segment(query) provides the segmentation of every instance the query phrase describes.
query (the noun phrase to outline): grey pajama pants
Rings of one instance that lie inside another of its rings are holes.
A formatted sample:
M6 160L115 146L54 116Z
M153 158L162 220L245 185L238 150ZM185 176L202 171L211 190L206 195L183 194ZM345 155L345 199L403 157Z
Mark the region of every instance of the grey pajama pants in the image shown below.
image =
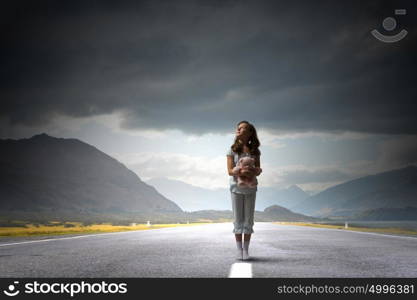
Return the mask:
M234 221L233 225L234 225L233 233L238 234L249 234L253 233L254 218L255 204L256 196L256 192L249 194L243 194L231 192L232 207L233 211Z

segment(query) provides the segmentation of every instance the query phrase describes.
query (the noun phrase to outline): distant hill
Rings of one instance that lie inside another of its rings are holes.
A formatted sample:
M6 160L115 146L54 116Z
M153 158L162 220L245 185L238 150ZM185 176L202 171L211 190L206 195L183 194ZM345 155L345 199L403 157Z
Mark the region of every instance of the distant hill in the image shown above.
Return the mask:
M278 205L286 208L291 210L295 207L300 203L309 197L309 195L299 187L297 185L293 185L287 188L280 189L272 187L259 187L257 194L257 209L264 209L273 205Z
M295 213L283 207L277 205L273 205L264 209L264 211L255 211L254 217L255 221L263 221L268 222L272 221L293 222L302 222L323 221L323 219L315 218ZM231 210L202 210L188 213L186 214L192 219L220 221L233 221L233 214Z
M164 178L154 178L146 181L146 183L154 187L163 195L174 202L185 211L212 210L226 210L231 208L230 196L227 189L219 189L215 190L207 189L191 185L181 181Z
M394 208L417 207L417 166L412 165L407 167L358 178L329 188L313 196L307 198L292 208L293 211L308 215L320 217L339 216L353 217L366 211L380 209L384 208L389 209ZM395 210L391 210L391 214L390 219L395 217ZM399 212L398 218L402 218L402 213Z
M183 213L179 206L162 195L153 187L145 183L133 172L118 161L94 147L77 139L56 138L45 134L40 134L27 139L14 140L10 139L0 140L0 215L8 215L12 212L27 213L39 212L48 213L53 216L86 214L149 213L161 214L166 213Z
M353 219L357 220L374 221L417 221L417 207L405 207L403 208L381 208L366 210L354 216Z
M191 185L181 181L164 178L155 178L145 181L150 185L154 186L161 194L178 204L184 211L213 210L227 210L231 209L231 205L230 192L228 188L217 189L215 190L207 189ZM296 185L293 185L286 189L280 189L268 187L262 187L258 188L256 200L256 210L262 210L272 205L279 205L290 209L309 196L309 195Z
M268 207L261 213L257 212L255 214L255 219L259 220L270 221L293 222L311 222L320 220L322 219L311 217L293 212L283 207L276 205L272 206Z

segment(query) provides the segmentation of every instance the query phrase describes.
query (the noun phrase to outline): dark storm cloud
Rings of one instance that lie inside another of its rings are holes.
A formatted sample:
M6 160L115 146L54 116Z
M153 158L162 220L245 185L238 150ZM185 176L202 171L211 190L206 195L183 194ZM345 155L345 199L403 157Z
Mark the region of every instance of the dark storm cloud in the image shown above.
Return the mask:
M415 72L417 29L412 2L353 2L345 3L301 1L280 2L238 1L152 1L113 3L100 1L59 3L41 1L8 8L2 23L3 46L0 51L1 108L0 117L6 117L11 123L32 125L47 124L55 113L78 117L120 111L126 113L122 125L129 128L177 129L198 134L213 131L229 132L231 126L241 119L251 120L259 127L275 130L352 130L362 132L391 133L417 133ZM377 28L382 31L382 19L393 14L395 8L408 8L408 16L396 16L399 25L410 31L406 39L394 44L384 44L370 35L370 30Z

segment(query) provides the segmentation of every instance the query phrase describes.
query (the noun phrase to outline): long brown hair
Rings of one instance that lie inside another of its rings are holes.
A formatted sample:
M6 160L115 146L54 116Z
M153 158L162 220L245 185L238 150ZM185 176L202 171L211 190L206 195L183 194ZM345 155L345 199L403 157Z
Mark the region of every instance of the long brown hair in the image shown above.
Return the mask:
M238 122L237 127L241 124L245 122L248 126L248 128L251 133L246 145L249 149L251 155L259 156L260 154L259 148L260 144L259 140L257 136L257 132L255 128L252 124L245 120ZM232 151L237 153L240 154L243 152L243 147L244 145L236 136L234 142L231 147Z

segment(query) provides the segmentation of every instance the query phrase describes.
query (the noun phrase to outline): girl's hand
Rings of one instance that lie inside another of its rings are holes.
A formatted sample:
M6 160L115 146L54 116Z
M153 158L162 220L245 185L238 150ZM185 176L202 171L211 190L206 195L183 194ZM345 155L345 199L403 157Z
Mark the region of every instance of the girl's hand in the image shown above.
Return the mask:
M239 166L235 166L237 167L234 167L232 171L235 176L239 176L240 174L241 168Z
M243 176L252 177L255 175L255 169L251 167L245 167L247 168L243 168L241 172L240 172Z

